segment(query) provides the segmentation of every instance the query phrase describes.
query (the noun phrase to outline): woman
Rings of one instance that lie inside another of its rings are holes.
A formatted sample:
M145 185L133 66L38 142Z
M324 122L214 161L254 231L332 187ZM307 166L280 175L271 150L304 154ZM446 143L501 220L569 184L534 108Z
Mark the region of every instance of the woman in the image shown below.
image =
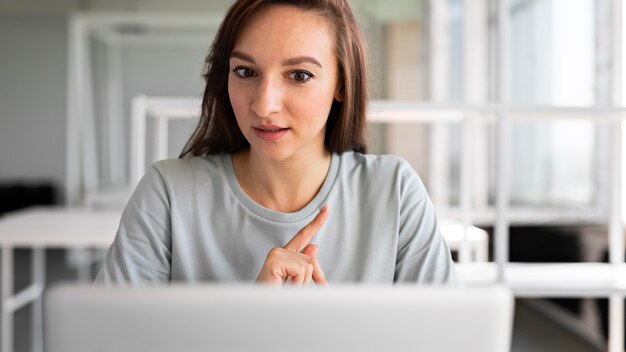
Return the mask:
M329 282L391 282L458 283L448 248L439 231L434 209L419 178L406 162L396 157L365 155L364 129L367 98L364 49L357 25L346 0L239 0L232 6L221 25L207 60L206 83L200 123L179 159L157 162L143 177L123 214L119 231L97 280L107 282L172 281L254 281L266 283L304 285L310 284L325 285Z

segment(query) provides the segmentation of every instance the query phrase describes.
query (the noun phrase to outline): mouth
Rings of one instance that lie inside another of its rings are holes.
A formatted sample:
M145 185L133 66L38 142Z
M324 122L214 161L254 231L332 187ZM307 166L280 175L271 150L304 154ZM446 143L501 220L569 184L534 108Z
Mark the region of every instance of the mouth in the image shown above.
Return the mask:
M258 126L253 126L253 128L259 130L269 132L276 132L282 130L288 129L289 128L285 128L275 125L256 125Z
M259 126L253 126L253 129L256 135L261 139L267 141L274 141L279 139L283 137L290 129L272 125L268 126L263 125Z

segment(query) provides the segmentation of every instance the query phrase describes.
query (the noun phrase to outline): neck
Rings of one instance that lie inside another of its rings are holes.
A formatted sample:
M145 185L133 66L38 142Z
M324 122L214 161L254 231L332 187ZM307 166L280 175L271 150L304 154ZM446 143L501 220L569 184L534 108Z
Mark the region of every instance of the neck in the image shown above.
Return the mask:
M331 153L325 150L316 157L308 159L301 158L278 161L268 161L257 157L249 150L244 151L233 154L232 160L237 180L246 194L264 207L283 212L295 212L305 207L315 196L319 191L326 177L330 165Z

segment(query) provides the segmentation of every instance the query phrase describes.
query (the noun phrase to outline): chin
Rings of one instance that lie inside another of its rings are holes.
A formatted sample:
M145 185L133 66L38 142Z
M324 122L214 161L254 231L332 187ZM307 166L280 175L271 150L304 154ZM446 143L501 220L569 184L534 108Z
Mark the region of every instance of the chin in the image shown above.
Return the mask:
M254 154L262 159L267 161L278 162L283 161L288 159L294 155L294 151L290 148L281 147L275 146L271 148L265 147L256 147L252 146L251 149Z

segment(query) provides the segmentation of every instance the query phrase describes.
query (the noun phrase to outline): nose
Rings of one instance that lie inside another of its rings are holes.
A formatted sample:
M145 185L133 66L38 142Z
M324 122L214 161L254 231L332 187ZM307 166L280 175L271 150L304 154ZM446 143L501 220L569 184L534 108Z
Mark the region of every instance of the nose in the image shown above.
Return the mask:
M277 83L270 79L263 79L259 84L251 107L257 116L263 118L268 117L272 114L278 112L282 109L282 95L281 88Z

